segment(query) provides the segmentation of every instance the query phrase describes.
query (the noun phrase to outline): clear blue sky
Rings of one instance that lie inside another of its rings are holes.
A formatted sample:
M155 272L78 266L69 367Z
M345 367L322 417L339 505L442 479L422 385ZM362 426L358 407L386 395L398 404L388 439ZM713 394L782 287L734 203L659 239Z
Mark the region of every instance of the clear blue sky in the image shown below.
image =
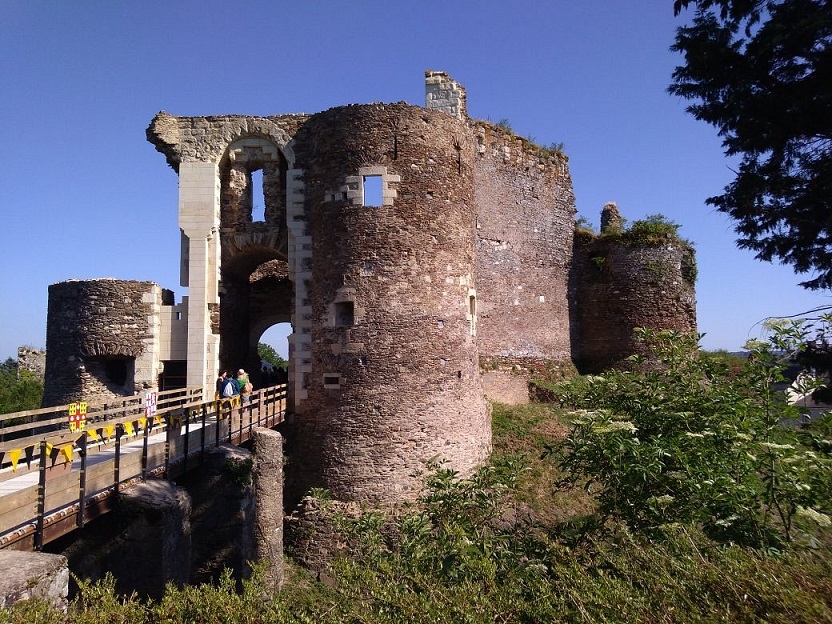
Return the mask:
M730 221L703 204L706 197L717 194L732 177L714 129L685 114L684 102L665 93L673 69L682 59L668 51L680 19L672 17L672 0L422 1L418 2L378 1L77 1L0 0L0 126L4 156L0 172L0 251L5 274L0 279L0 358L15 357L18 345L44 346L48 285L65 279L103 277L151 280L175 291L178 302L187 290L178 286L177 176L144 137L146 127L159 109L177 115L313 113L343 104L393 100L424 104L423 71L444 69L467 89L470 116L495 121L507 118L516 132L543 144L563 142L569 158L578 211L597 225L603 203L614 200L629 221L660 212L681 225L681 234L696 244L699 269L697 292L698 321L705 348L734 350L759 333L758 321L770 315L791 315L830 301L828 294L803 292L790 268L756 261L750 252L736 250Z

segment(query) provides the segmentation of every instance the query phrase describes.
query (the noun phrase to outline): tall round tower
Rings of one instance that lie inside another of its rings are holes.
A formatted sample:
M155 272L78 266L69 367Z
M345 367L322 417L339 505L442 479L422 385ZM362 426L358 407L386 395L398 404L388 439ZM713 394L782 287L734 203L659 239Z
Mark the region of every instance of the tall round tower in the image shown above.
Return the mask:
M414 496L423 482L419 474L432 460L443 461L464 474L487 459L491 444L489 410L481 389L476 345L475 222L471 136L464 121L447 114L401 103L340 107L312 116L295 137L296 167L304 171L305 214L313 251L304 272L312 321L308 364L302 372L306 398L299 404L291 444L289 473L297 478L286 485L297 495L312 486L328 488L338 499L394 502Z

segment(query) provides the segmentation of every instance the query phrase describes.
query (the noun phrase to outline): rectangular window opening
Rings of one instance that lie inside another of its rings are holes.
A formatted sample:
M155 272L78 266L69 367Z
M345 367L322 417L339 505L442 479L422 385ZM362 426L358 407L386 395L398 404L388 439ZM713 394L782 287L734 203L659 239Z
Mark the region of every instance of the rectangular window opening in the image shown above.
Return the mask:
M355 321L354 308L354 302L350 301L340 302L335 303L335 323L336 327L344 327L353 326Z
M382 206L382 193L383 183L382 176L378 175L363 176L363 206L377 207Z

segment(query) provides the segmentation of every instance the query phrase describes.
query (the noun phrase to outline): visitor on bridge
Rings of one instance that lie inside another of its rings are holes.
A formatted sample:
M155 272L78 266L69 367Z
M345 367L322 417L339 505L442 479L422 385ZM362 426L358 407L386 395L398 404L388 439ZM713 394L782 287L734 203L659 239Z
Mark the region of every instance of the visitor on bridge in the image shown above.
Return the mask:
M218 377L216 381L215 396L215 400L219 400L222 396L224 382L226 381L228 374L228 370L221 370Z
M223 371L221 378L223 379L220 388L220 397L223 399L232 398L240 394L236 379L230 375L230 371Z
M250 395L253 389L253 385L250 381L248 375L245 370L241 368L238 370L236 380L242 402L243 404L250 402Z

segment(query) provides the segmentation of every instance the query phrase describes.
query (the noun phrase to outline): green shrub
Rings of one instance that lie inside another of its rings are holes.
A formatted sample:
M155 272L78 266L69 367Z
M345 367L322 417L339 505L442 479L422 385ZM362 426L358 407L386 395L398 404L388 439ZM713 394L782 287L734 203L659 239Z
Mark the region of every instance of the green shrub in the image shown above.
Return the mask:
M699 355L697 336L637 329L656 361L642 372L613 372L564 387L560 395L576 409L571 432L563 442L549 448L573 482L584 481L597 494L602 515L622 520L635 530L651 531L672 522L701 523L712 538L752 545L778 547L798 537L810 537L818 525L826 525L832 512L830 459L802 443L796 431L779 423L798 417L795 409L787 405L779 384L784 383L785 362L781 354L799 346L804 337L799 322L774 326L771 340L755 344L741 374L729 374L723 361Z
M0 414L4 414L40 408L43 391L43 383L41 379L29 371L22 369L18 377L17 362L9 357L0 367Z
M670 221L661 214L647 216L645 219L633 221L622 235L623 242L635 245L649 245L666 243L670 239L678 239L678 230L680 225Z

